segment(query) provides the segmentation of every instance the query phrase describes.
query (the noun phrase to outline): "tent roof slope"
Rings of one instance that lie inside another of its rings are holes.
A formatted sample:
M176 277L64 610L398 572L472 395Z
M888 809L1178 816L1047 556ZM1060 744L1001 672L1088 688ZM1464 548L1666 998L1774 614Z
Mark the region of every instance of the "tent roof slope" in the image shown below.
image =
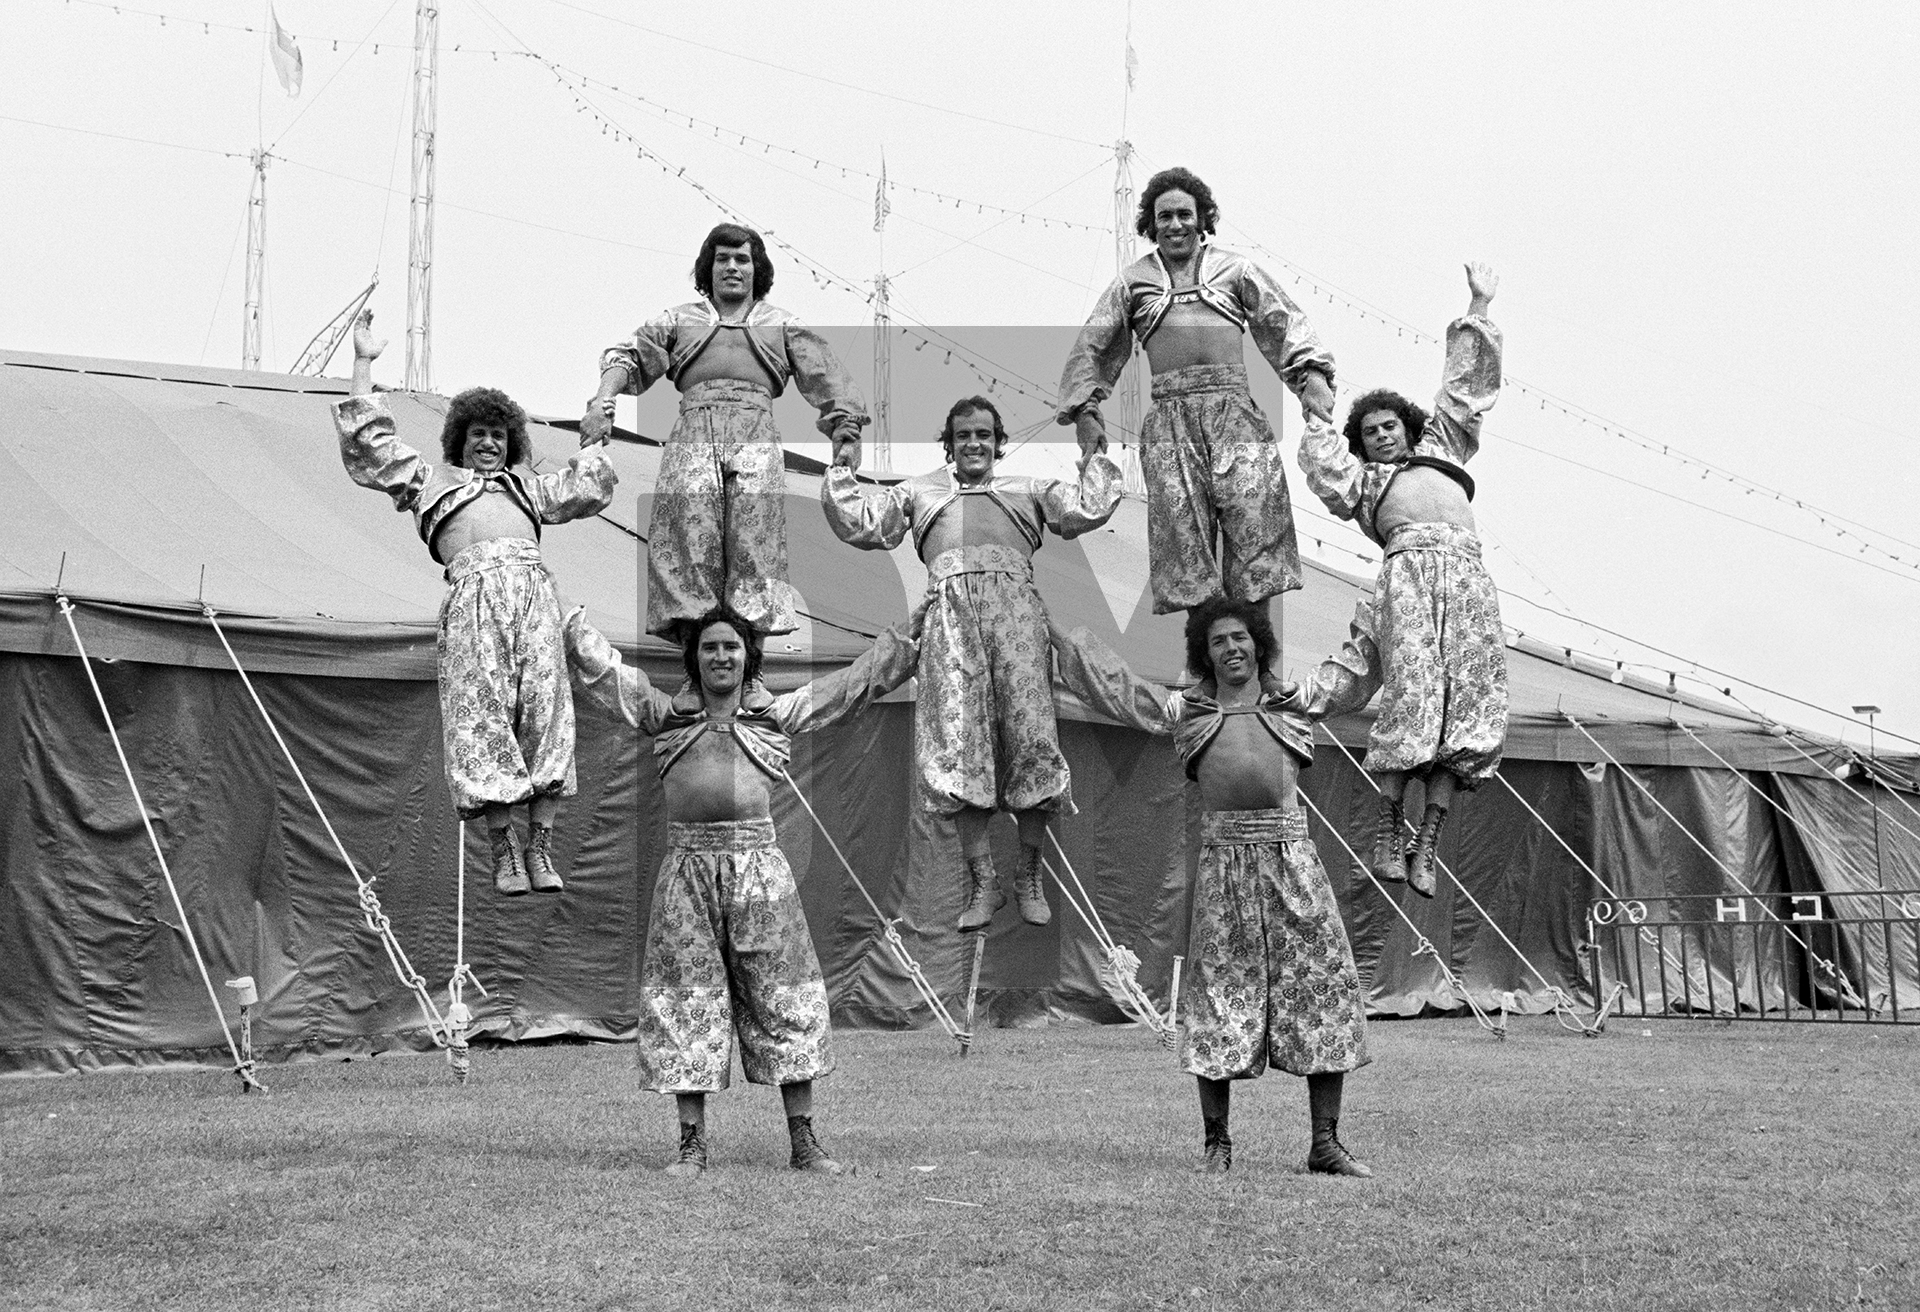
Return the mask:
M0 473L13 495L0 540L0 651L74 655L73 643L52 602L56 580L73 600L90 655L223 669L229 662L201 608L211 606L251 670L417 680L434 677L434 628L444 586L408 517L343 475L330 409L348 390L343 380L0 351ZM1532 759L1605 760L1574 722L1576 718L1624 763L1716 765L1715 759L1674 726L1681 720L1740 768L1814 772L1759 716L1632 678L1620 684L1529 638L1508 647L1513 711L1508 754ZM899 619L924 586L924 571L907 544L891 553L853 551L835 539L815 503L823 466L788 453L788 548L804 626L769 643L769 676L780 685L851 659L879 629ZM1050 540L1035 559L1035 581L1057 621L1091 627L1145 676L1173 683L1184 664L1180 616L1153 615L1147 585L1144 507L1125 502L1107 527L1070 542ZM617 644L661 662L674 654L642 634L645 538L659 444L639 437L610 449L622 485L604 516L546 530L541 551L569 604L581 604ZM1307 584L1277 607L1285 672L1299 678L1344 640L1354 605L1372 583L1307 559ZM403 442L433 450L448 402L437 395L387 392ZM578 449L572 421L529 420L537 468L555 467ZM1828 769L1845 763L1846 747L1796 731ZM1363 747L1366 719L1350 716L1329 726L1345 745Z

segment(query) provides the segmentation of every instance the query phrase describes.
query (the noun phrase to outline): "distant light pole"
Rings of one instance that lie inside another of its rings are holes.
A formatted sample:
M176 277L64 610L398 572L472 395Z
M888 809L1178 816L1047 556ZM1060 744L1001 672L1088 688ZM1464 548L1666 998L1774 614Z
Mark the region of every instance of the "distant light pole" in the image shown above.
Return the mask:
M1885 888L1882 862L1880 816L1877 794L1877 752L1875 732L1875 718L1881 710L1877 705L1858 705L1851 707L1854 714L1867 716L1869 724L1869 754L1872 767L1869 771L1869 799L1873 808L1876 875L1881 891Z

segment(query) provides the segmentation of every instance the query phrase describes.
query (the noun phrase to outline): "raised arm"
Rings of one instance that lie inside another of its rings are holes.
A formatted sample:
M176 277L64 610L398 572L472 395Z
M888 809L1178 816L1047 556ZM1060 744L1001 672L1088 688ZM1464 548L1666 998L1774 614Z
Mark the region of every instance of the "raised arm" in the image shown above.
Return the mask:
M674 317L671 309L647 321L627 340L612 346L602 353L600 384L581 421L582 445L606 441L612 430L616 396L623 394L639 395L666 374L670 363L675 326Z
M842 542L864 549L891 550L902 542L910 530L911 489L908 483L878 486L862 486L851 468L837 465L828 470L821 487L821 505L827 521L835 534Z
M785 326L785 342L795 384L804 399L820 413L815 426L833 442L833 465L857 470L860 458L859 441L862 428L871 422L863 397L844 367L819 333L791 320Z
M1075 424L1083 455L1106 449L1106 437L1098 403L1110 396L1132 354L1132 336L1128 313L1128 296L1125 278L1116 278L1097 302L1066 361L1060 381L1056 419L1060 425Z
M1071 539L1104 525L1119 505L1125 481L1117 464L1102 451L1083 457L1076 481L1048 480L1041 484L1037 500L1045 525L1063 539Z
M1118 655L1084 626L1068 632L1056 624L1050 624L1059 685L1079 698L1091 710L1115 722L1153 734L1172 735L1180 717L1178 693L1135 675Z
M1486 315L1499 282L1496 273L1484 262L1466 265L1471 299L1467 314L1450 325L1447 333L1445 374L1421 445L1462 464L1477 453L1484 414L1495 404L1502 382L1503 336Z
M1248 328L1260 352L1302 405L1308 416L1331 421L1335 367L1333 355L1323 345L1301 309L1269 274L1252 261L1243 259L1234 290L1248 318Z
M399 511L412 511L432 467L417 452L397 440L394 422L384 399L372 391L371 364L383 352L386 342L372 336L373 311L364 309L355 321L352 337L355 356L349 396L333 408L343 464L351 478L362 486L389 494Z
M1323 660L1303 689L1306 715L1315 721L1364 708L1382 686L1383 668L1375 636L1375 622L1372 599L1363 596L1356 604L1349 635L1340 652Z
M792 734L812 732L848 719L908 681L917 669L919 646L916 635L921 613L918 609L913 620L900 622L879 635L872 646L846 667L775 698L770 712L782 728Z
M643 671L627 665L618 652L584 617L584 607L576 607L565 619L565 643L575 696L591 703L609 715L617 716L647 735L657 733L671 709L671 698L653 688Z

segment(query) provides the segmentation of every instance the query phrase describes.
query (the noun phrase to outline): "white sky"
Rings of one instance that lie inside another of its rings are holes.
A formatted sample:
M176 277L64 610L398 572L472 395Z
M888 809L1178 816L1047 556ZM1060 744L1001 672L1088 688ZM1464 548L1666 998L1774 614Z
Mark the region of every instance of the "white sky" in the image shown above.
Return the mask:
M1491 418L1476 507L1503 588L1828 707L1878 702L1882 726L1920 738L1919 532L1915 504L1920 102L1920 18L1911 4L1167 5L1138 0L1131 19L1139 72L1126 130L1141 154L1135 177L1181 162L1211 181L1224 209L1224 245L1259 243L1325 283L1435 336L1464 304L1463 259L1496 264L1510 376L1637 433L1849 517L1900 564L1806 515L1642 449L1511 389ZM433 359L439 389L495 383L537 412L576 415L593 387L596 351L656 309L691 295L685 275L714 205L609 135L534 61L474 52L530 48L567 68L737 132L724 139L602 89L589 94L622 128L830 270L864 281L878 265L871 181L738 140L738 134L869 171L884 148L894 192L884 254L904 310L933 325L1078 325L1114 269L1111 237L944 206L903 190L912 185L1082 223L1107 225L1122 104L1125 3L637 6L606 0L443 0ZM289 101L266 72L261 38L218 25L262 25L266 7L247 0L5 0L0 62L0 229L6 252L0 343L13 348L167 362L239 364L248 150L271 143L266 365L280 370L379 267L378 325L395 338L380 377L399 383L405 314L411 6L399 0L280 0L306 61L303 95ZM1432 394L1440 352L1294 284L1285 278L1340 361L1342 384ZM871 311L778 253L776 301L823 325L859 325ZM1677 663L1508 602L1509 624L1661 672ZM1052 349L1000 362L1051 391L1062 361ZM1844 726L1743 687L1735 691L1784 718L1829 732ZM916 392L895 401L907 433L937 424ZM636 422L663 434L669 397L645 397ZM1363 547L1356 535L1303 517L1304 536ZM1012 398L1011 427L1041 419L1040 403ZM810 434L793 398L780 411L790 436ZM924 446L895 451L903 470L935 460ZM1067 462L1057 446L1020 457L1038 468ZM946 399L983 386L956 365ZM170 150L41 124L198 148Z

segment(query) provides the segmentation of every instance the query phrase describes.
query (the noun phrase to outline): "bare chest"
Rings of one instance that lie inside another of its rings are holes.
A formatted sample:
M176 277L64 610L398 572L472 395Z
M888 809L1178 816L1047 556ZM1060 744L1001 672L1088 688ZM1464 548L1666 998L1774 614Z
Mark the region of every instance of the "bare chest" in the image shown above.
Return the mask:
M1201 365L1233 365L1245 362L1241 330L1204 303L1197 300L1179 300L1169 308L1159 327L1145 344L1151 370L1156 374L1172 369Z
M722 328L687 367L676 382L682 393L696 383L723 379L749 382L775 391L775 381L754 351L747 338L752 329ZM776 354L772 344L762 340L770 354Z
M737 747L730 726L712 725L696 739L664 779L670 819L685 822L705 822L766 817L770 812L770 787L768 777Z
M504 538L537 540L535 525L516 501L497 484L490 484L489 489L455 512L444 524L437 535L436 544L441 558L449 561L467 547L481 542Z
M1403 525L1411 523L1444 523L1471 530L1475 523L1470 503L1459 484L1439 470L1415 465L1404 469L1394 477L1375 514L1375 526L1382 536Z
M1295 804L1298 763L1251 714L1225 715L1220 729L1200 759L1197 772L1204 807L1210 810L1236 810L1290 808Z

